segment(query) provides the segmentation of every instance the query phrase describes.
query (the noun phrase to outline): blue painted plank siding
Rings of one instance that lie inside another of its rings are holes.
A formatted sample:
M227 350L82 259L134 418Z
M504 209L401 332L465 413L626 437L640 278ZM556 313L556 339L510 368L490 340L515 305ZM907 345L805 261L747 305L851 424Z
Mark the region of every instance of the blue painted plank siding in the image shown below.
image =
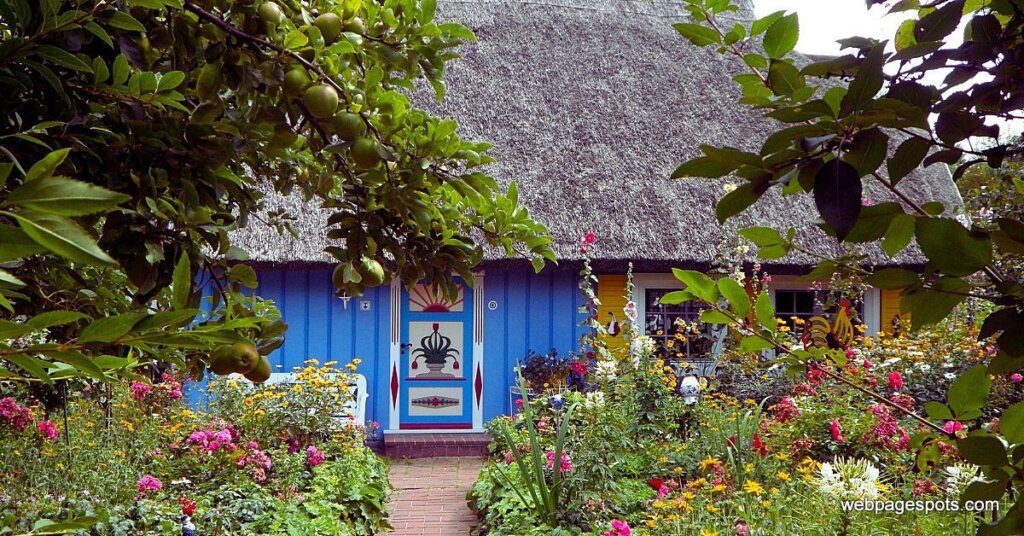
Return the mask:
M367 420L380 422L386 429L389 412L389 354L390 290L387 286L368 290L366 295L351 300L347 308L335 295L330 280L330 268L259 269L258 294L275 302L289 327L284 345L268 356L275 371L289 371L311 357L321 361L334 360L343 365L357 357L363 360L358 372L366 376L368 385ZM577 312L581 303L576 272L548 270L536 275L532 271L488 269L485 276L484 300L497 302L497 309L484 308L484 421L510 413L509 388L514 382L513 366L531 350L545 352L553 348L564 354L577 348L582 316ZM370 311L360 311L361 301L370 301Z

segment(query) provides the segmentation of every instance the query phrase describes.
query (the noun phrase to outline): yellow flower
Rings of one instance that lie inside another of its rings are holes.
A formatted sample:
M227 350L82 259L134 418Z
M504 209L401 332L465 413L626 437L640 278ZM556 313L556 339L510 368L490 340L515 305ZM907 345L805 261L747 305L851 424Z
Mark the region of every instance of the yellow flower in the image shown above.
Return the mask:
M724 484L716 484L711 489L712 493L716 493L721 492L727 490L727 486Z
M715 513L719 511L721 509L713 504L709 503L706 507L706 510L711 513ZM704 535L704 532L700 533Z
M673 473L677 475L682 474L684 470L682 467L681 467L678 466L673 469Z
M706 529L701 529L699 536L719 536L719 532L717 531L713 531ZM715 510L710 510L714 506L710 505L709 504L709 511L718 511L718 508L713 509Z
M772 487L769 489L769 493L773 495L775 495L779 493L780 492L779 488L775 487Z
M706 469L713 466L720 465L721 461L714 457L709 455L708 457L704 459L699 462L699 467L702 469Z
M784 482L790 482L791 480L791 475L785 471L780 471L776 474L777 478L778 478Z
M743 489L749 494L754 495L759 495L765 492L763 488L759 483L749 480L744 483Z
M659 458L659 462L663 464L668 462L668 458L664 456L662 456Z

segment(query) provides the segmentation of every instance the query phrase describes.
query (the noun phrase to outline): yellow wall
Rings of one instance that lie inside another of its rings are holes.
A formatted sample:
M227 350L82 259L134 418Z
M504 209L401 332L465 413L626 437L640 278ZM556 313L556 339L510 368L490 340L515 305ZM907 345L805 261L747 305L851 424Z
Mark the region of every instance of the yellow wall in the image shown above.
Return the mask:
M882 289L880 292L881 305L880 303L880 330L888 334L892 334L892 321L894 317L901 316L901 330L905 333L909 328L909 314L900 314L900 294L898 290Z
M623 309L627 302L625 294L626 275L603 274L598 276L597 294L600 304L598 311L601 324L607 326L611 318L610 313L613 313L620 323L625 321ZM625 338L621 337L609 338L607 345L612 350L624 348L626 344Z

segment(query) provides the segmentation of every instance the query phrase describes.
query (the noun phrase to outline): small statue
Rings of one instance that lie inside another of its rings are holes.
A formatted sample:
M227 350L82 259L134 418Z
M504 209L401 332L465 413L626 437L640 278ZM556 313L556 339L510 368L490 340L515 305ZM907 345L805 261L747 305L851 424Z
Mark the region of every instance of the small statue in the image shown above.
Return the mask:
M184 514L181 525L181 536L196 536L196 527L192 522L190 516Z

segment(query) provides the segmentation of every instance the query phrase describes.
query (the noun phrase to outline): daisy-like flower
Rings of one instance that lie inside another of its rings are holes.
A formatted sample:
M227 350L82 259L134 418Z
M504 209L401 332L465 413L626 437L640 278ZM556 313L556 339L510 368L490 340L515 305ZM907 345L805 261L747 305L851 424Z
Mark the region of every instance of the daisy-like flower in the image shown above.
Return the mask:
M881 485L879 478L880 474L878 468L866 460L846 459L841 457L830 463L822 464L818 481L818 488L823 495L840 500L874 500L878 498Z

